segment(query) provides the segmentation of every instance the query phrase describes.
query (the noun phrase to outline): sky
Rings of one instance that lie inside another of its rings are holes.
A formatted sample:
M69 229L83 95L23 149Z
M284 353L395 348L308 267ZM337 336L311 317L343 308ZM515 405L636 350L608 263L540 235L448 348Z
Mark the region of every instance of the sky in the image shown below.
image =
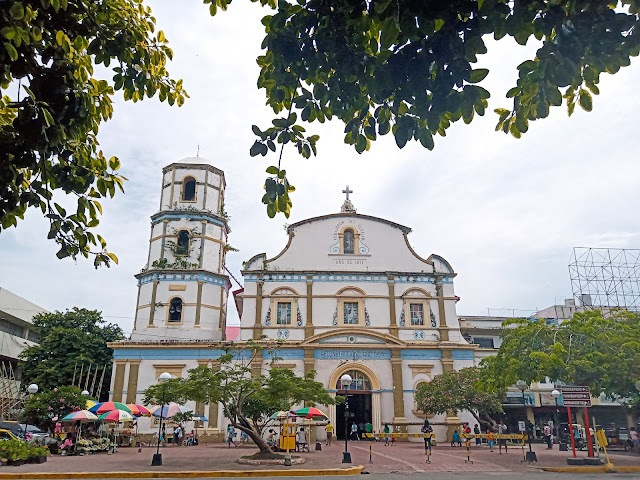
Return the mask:
M519 140L494 131L497 118L492 109L510 106L504 95L517 79L516 65L535 55L535 43L522 47L509 39L487 42L489 53L481 57L480 66L491 70L482 85L492 93L487 114L468 125L458 122L448 130L446 138L436 137L436 147L431 153L413 141L400 151L390 135L374 142L370 151L360 155L343 143L343 123L308 124L307 132L319 134L318 156L305 161L293 148L285 149L282 163L295 190L291 217L268 218L261 200L266 167L277 162L275 155L251 158L248 151L254 139L251 124L266 128L274 117L256 83L259 72L256 62L264 32L259 18L271 12L257 4L237 1L212 18L199 0L146 0L175 53L168 69L174 78L182 78L190 99L180 108L150 98L139 103L126 102L116 93L113 119L102 126L98 137L105 155L120 157L122 174L128 178L124 193L102 203L105 212L98 230L121 262L116 266L95 270L89 260L57 260L55 243L47 240L48 224L36 211L29 212L17 229L4 230L0 236L0 286L52 311L78 307L101 310L105 319L132 331L137 292L135 275L146 263L151 215L158 210L162 167L197 152L226 173L226 209L231 217L230 243L241 252L228 254L227 266L241 282L241 262L262 251L273 257L286 245L285 225L314 216L338 212L345 196L341 192L347 183L354 192L350 197L359 213L380 217L411 227L410 243L423 258L434 252L446 258L458 274L455 283L459 315L527 315L572 296L568 267L573 246L640 248L640 211L638 207L640 71L638 59L615 75L603 74L591 114L578 109L570 119L564 106L553 108L549 118L531 123L529 131ZM229 302L229 322L238 321L234 305Z

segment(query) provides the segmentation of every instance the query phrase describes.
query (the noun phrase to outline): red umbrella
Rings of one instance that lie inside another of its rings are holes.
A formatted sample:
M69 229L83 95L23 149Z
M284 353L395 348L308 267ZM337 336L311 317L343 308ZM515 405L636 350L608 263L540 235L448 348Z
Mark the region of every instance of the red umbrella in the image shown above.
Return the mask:
M151 415L151 411L145 407L141 405L133 404L133 403L126 406L131 410L131 414L137 417L144 416L149 416Z

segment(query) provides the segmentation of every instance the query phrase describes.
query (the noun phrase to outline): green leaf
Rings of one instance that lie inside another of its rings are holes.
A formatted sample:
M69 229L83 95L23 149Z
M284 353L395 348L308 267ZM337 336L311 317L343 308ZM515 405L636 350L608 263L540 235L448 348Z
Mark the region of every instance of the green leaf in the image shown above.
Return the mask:
M12 61L16 61L18 58L18 53L14 46L10 43L8 42L4 42L4 46L9 56Z
M579 104L583 109L584 110L589 112L592 111L592 98L590 94L587 90L582 89L580 90L579 99Z
M12 6L9 9L9 13L11 17L15 20L20 20L24 18L25 13L23 4L20 2L13 2Z
M477 83L481 81L486 78L490 70L483 68L480 69L476 69L472 70L470 77L469 83Z
M266 173L268 173L274 175L278 174L278 168L275 166L270 166L266 169Z
M260 148L264 145L258 141L255 141L251 148L250 149L250 156L253 157L257 156L257 155L261 154L262 149Z
M58 44L58 45L62 45L64 40L65 35L63 31L62 30L58 30L56 34L56 40Z

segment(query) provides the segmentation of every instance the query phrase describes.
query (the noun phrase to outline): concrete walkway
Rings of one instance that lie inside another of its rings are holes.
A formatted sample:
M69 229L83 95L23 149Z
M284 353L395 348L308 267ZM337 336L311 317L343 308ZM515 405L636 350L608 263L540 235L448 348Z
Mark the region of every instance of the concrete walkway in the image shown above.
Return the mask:
M140 454L136 448L120 448L117 454L109 455L101 453L83 456L59 456L49 457L48 463L0 467L0 479L4 473L33 472L68 473L73 472L150 472L213 471L217 470L238 471L303 469L329 469L346 467L341 462L344 443L338 443L317 452L293 454L306 458L306 464L287 467L276 465L240 465L236 461L240 456L251 455L257 451L254 447L248 446L230 449L220 444L191 447L166 447L159 449L163 455L163 467L150 467L155 448L144 448ZM572 452L547 451L542 445L535 448L539 461L530 466L522 461L523 457L521 448L510 448L507 454L499 454L497 450L490 452L486 446L471 449L471 463L467 463L466 449L439 446L433 449L430 463L426 463L423 445L419 443L399 443L395 446L386 447L381 443L372 443L372 463L369 463L369 442L349 442L349 449L352 454L353 465L363 465L366 472L375 473L472 472L526 472L539 467L566 466L566 459ZM640 455L616 453L609 456L616 466L640 465ZM579 454L586 457L585 451Z

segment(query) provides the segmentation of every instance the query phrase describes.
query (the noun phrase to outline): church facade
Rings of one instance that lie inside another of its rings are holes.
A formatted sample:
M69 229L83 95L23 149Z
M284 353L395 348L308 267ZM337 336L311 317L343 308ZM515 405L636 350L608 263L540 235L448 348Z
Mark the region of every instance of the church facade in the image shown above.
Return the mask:
M338 381L345 372L354 379L349 389L350 422L371 423L377 432L387 423L398 432L418 433L425 417L415 409L414 395L418 385L445 371L457 370L477 364L478 345L469 344L461 335L457 314L454 281L456 274L450 264L439 255L420 256L409 243L410 228L378 217L358 214L350 201L348 195L339 213L331 213L297 222L287 228L288 239L282 251L273 257L258 253L243 264L244 289L235 296L240 318L239 334L232 346L241 351L248 341L279 342L276 351L265 349L252 366L255 373L268 371L276 357L280 366L302 374L312 369L331 394L345 395ZM114 350L112 400L141 403L143 391L165 371L182 378L199 365L214 366L229 344L224 337L229 281L223 266L229 230L224 213L224 173L197 156L165 167L159 213L153 215L148 262L137 278L139 287L135 326L130 340L109 344ZM429 417L437 439L443 441L463 421L474 421L467 412ZM226 422L218 405L193 404L186 407L210 420L202 426L211 435L225 430ZM344 405L325 407L340 439L344 431ZM139 419L139 431L150 434L156 426L151 419ZM316 435L322 439L325 428L319 427Z
M338 380L346 372L354 379L349 389L350 422L362 423L371 422L375 431L381 431L386 423L401 432L418 433L425 417L415 409L414 394L418 385L445 371L474 366L477 346L468 344L460 332L453 281L456 275L449 263L438 255L420 256L409 243L410 228L377 217L358 214L348 197L339 213L329 214L297 222L287 227L288 241L283 250L271 258L259 253L244 263L244 292L239 295L242 307L240 341L268 339L281 341L278 351L267 354L259 368L267 370L273 356L279 357L279 364L300 373L315 369L319 381L333 394L345 395ZM430 418L437 438L444 439L447 432L459 427L461 419L455 416L438 415ZM340 437L344 430L344 406L329 406L327 412Z

